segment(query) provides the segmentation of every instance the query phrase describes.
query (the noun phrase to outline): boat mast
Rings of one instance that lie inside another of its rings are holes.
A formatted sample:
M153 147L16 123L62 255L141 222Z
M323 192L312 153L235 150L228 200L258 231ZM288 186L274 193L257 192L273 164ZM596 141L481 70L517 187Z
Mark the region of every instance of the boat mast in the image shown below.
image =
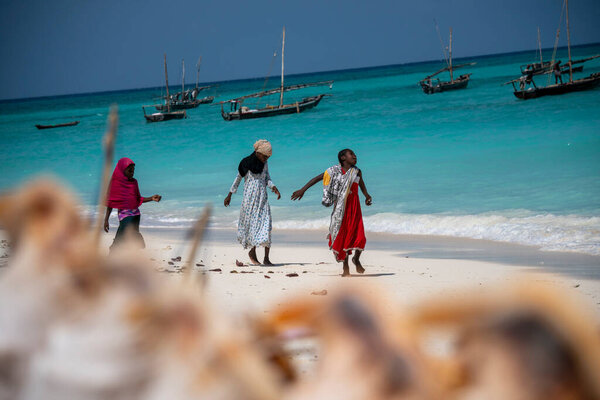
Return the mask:
M197 65L197 74L196 85L196 89L198 89L199 75L200 68L202 56L200 56Z
M281 62L281 83L280 102L279 107L281 108L283 104L284 83L284 56L285 36L285 25L283 28L283 33L281 57L282 61Z
M166 59L166 53L164 53L164 64L165 72L166 90L166 94L167 102L166 100L167 106L167 112L170 112L170 100L168 82L167 64Z
M540 68L542 67L543 63L542 52L541 43L540 34L540 30L538 26L537 30L538 36L538 42L540 57Z
M184 59L182 59L182 87L181 98L182 102L184 98L184 86L185 70Z
M448 58L446 52L446 48L443 42L436 19L434 19L434 22L436 27L436 31L440 42L444 57L444 61L445 61L447 68L448 66Z
M569 76L570 74L569 82L573 82L572 65L571 53L570 44L570 38L569 19L569 15L568 0L564 0L566 1L566 21L567 33L568 47L569 67Z
M451 81L452 83L453 81L452 60L452 28L450 28L449 43L449 70Z

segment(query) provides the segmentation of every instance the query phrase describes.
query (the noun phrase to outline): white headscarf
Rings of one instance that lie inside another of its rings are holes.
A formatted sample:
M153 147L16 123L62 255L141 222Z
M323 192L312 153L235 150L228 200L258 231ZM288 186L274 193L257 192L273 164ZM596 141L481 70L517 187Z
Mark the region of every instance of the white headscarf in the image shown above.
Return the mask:
M270 142L264 139L259 139L261 140L256 141L254 145L254 150L258 153L262 154L269 157L272 155L272 147Z

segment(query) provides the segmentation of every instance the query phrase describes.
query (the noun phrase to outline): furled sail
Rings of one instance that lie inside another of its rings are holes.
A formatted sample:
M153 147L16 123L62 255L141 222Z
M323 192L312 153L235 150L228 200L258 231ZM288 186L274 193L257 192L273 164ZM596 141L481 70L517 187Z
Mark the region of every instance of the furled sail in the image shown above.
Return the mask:
M220 103L237 102L241 101L248 98L253 98L266 96L282 92L282 90L280 87L276 88L251 94L236 98L220 102ZM309 87L322 86L332 86L333 81L323 81L319 82L300 84L286 86L283 88L283 92L301 89Z

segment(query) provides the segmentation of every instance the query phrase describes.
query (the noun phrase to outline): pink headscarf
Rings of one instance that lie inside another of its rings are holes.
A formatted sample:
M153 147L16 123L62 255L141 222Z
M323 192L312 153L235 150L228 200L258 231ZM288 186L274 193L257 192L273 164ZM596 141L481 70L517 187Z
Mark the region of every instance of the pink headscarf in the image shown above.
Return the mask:
M133 178L131 179L127 178L124 173L125 169L130 165L134 163L130 158L121 158L118 162L113 172L109 187L107 202L107 207L119 209L136 209L141 205L143 199L140 194L137 180Z

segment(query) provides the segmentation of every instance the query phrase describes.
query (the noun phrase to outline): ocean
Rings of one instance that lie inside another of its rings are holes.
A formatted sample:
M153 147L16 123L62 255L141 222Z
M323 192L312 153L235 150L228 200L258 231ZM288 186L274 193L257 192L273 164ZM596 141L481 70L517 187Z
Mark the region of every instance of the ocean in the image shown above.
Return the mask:
M55 176L74 190L85 205L82 212L92 215L97 199L102 160L101 145L110 104L118 104L120 121L115 156L133 158L142 195L162 194L162 202L142 205L142 227L177 228L190 226L206 203L214 205L213 227L235 227L242 193L235 194L229 209L222 205L236 174L238 161L252 152L252 144L261 137L271 141L274 149L269 165L271 177L283 195L281 201L270 195L274 229L319 229L325 231L331 210L320 205L321 189L317 184L299 202L291 202L290 194L337 161L337 152L343 148L354 149L374 205L362 207L366 231L400 234L454 236L531 245L544 249L600 255L600 89L525 101L514 98L512 87L501 84L519 76L519 65L535 61L535 50L528 52L459 59L454 62L478 62L455 73L473 73L468 89L425 96L417 82L443 66L439 61L287 76L286 84L334 79L334 85L286 93L285 99L292 101L316 93L329 93L316 108L300 114L252 120L226 122L221 118L219 105L203 105L188 111L188 119L146 124L141 106L154 103L164 90L157 88L19 100L1 102L0 115L1 174L0 190L4 192L40 174ZM215 102L262 90L264 79L222 82L208 94L216 95ZM600 53L600 44L572 48L574 59ZM79 126L38 131L34 124L53 124L80 119ZM600 59L587 62L579 78L600 71ZM267 88L278 86L280 77L270 77ZM548 83L545 75L534 78L538 86ZM278 95L262 101L277 105ZM171 73L170 82L179 82L180 75ZM559 49L559 57L566 59L566 49ZM551 59L551 49L544 52L545 59ZM181 89L174 83L172 91Z

